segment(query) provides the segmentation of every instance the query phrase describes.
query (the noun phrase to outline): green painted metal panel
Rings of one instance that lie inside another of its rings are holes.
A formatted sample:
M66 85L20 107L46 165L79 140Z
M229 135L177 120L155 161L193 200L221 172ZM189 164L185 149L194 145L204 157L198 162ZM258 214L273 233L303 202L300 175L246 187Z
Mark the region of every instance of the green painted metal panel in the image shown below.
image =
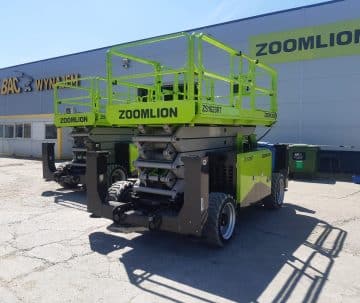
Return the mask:
M260 149L252 152L240 153L237 156L237 161L236 165L237 173L237 202L244 206L258 201L271 193L272 156L271 150L265 149Z
M109 105L107 109L107 118L113 125L124 126L144 124L161 125L171 123L179 124L186 123L193 120L195 113L195 106L194 102L184 101L172 101L170 102L149 102L139 103L139 102L127 104L117 104Z
M154 125L163 124L196 124L209 125L213 124L230 125L269 125L273 123L276 118L276 113L257 111L242 111L227 105L190 101L171 101L169 102L154 102L142 103L138 102L126 104L115 104L107 106L107 117L106 122L118 126L127 126L143 124L150 124Z

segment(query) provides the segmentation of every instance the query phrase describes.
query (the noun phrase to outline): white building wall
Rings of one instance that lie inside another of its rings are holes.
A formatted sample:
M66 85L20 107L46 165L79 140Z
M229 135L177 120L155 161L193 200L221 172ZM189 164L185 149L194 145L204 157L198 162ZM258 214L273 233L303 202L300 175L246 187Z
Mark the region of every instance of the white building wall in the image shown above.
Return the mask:
M42 142L54 142L56 146L55 147L56 157L58 157L57 148L57 139L45 139L45 124L53 124L52 118L45 119L27 118L23 119L15 118L11 119L0 119L0 125L15 125L19 123L29 123L31 126L31 138L4 138L6 137L0 138L0 154L6 155L19 156L40 158L42 153Z
M335 56L279 63L269 63L277 70L279 79L278 86L278 100L279 104L278 117L278 122L271 131L264 139L273 142L283 142L330 145L335 146L354 146L360 148L360 124L358 116L360 109L360 99L358 91L360 80L360 43L358 43L358 50L356 54L347 55L339 53ZM250 54L251 38L258 35L268 35L301 29L337 23L345 23L352 20L359 20L359 30L360 28L360 0L345 0L332 3L279 13L269 15L207 28L202 30ZM337 31L347 30L340 25ZM267 60L260 57L259 60Z
M358 115L360 111L360 100L358 89L360 82L360 42L357 54L330 57L270 64L278 71L279 78L278 97L279 105L278 122L273 129L263 140L274 142L285 142L315 144L356 146L360 148L360 125ZM246 53L250 53L251 39L256 36L284 32L290 32L312 26L317 26L352 20L360 20L360 0L344 0L282 12L200 28L194 31L210 34L216 38ZM35 79L78 72L83 76L105 76L105 53L107 48L101 49L23 65L15 68L30 75ZM0 121L4 115L50 114L53 112L52 91L35 91L18 95L0 96ZM0 153L12 154L17 153L40 156L41 142L44 142L45 124L52 121L33 120L32 140L26 142L0 139ZM174 61L181 61L185 52L174 43L170 42L157 49L140 49L138 55L155 54L167 63L170 59ZM63 129L63 152L66 157L71 157L71 149L72 141L69 135L70 129ZM0 69L0 79L12 76L14 68ZM210 62L217 68L221 68L222 64L220 58ZM137 67L133 62L128 72L134 72ZM262 133L261 128L258 133Z

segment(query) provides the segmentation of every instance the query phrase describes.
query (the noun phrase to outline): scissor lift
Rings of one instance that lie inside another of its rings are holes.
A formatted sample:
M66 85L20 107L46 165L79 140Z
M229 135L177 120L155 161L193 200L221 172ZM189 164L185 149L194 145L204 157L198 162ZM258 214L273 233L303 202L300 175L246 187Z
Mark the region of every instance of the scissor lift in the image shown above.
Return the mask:
M69 81L59 82L54 85L54 123L57 128L72 127L71 135L73 143L72 150L73 157L71 161L62 164L56 167L54 160L54 143L43 143L43 177L47 180L54 180L59 183L62 187L71 188L86 184L86 152L89 151L101 150L109 152L108 165L108 182L112 183L119 180L124 180L134 174L135 169L132 165L133 160L137 158L137 152L135 146L131 144L131 139L134 133L132 129L128 128L114 128L107 122L105 114L106 94L106 79L98 77L79 78L77 82Z
M116 182L108 189L100 176L106 174L106 154L101 152L88 152L89 167L88 176L89 187L88 212L114 220L115 224L142 226L149 228L205 237L211 244L222 246L232 237L235 225L237 208L255 203L261 203L270 208L281 208L283 201L285 180L282 174L272 169L272 153L267 149L257 147L255 131L256 126L271 127L277 120L277 74L272 68L215 39L209 35L180 33L123 45L109 49L107 56L107 91L106 120L114 127L137 128L137 134L132 138L138 149L139 158L133 163L139 173L139 178ZM130 67L125 74L116 74L116 62L129 62Z

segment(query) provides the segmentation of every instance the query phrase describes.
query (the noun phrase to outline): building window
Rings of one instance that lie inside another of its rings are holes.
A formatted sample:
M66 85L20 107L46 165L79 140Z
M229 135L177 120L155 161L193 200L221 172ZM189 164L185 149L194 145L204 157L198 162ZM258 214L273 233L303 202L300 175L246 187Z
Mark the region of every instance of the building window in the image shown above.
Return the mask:
M57 127L56 129L55 125L51 124L47 124L46 126L45 124L45 139L57 139Z
M4 135L3 129L3 125L0 124L0 137L1 139Z
M24 124L24 138L31 138L31 124Z
M5 138L14 138L14 125L5 125Z
M16 124L15 127L15 137L18 138L23 138L23 124Z

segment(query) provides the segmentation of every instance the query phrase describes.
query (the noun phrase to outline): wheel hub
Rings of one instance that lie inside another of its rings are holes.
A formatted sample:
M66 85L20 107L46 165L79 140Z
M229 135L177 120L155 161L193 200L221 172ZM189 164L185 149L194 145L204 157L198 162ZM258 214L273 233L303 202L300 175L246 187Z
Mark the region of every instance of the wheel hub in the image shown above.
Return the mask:
M122 170L124 169L118 168L116 168L111 174L111 183L116 183L114 182L126 180L126 173Z
M227 240L232 236L235 226L235 222L236 218L235 207L230 203L232 202L229 202L224 205L220 215L220 219L219 223L220 233L223 239Z
M224 214L224 212L221 216L221 226L226 226L228 223L228 219L229 221L227 214Z

